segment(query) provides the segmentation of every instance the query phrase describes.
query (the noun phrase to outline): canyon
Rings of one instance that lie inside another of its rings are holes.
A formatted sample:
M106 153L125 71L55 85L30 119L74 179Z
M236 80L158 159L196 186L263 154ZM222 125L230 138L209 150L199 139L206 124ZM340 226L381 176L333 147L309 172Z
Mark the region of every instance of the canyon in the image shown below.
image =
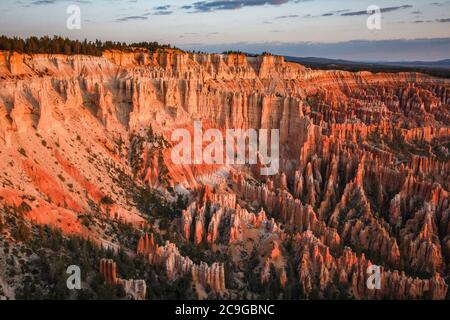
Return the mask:
M25 226L47 226L67 237L80 237L113 254L123 253L144 271L116 270L114 258L103 256L94 266L106 284L123 287L128 299L158 298L154 283L181 284L186 278L194 298L257 299L448 299L450 263L450 80L417 73L380 73L313 70L269 54L254 57L241 54L200 54L162 48L156 52L137 50L131 52L105 51L102 56L0 53L0 223L3 240L13 246L21 243L8 220L11 213L20 216ZM205 129L280 129L279 170L275 175L261 175L261 165L199 164L173 164L171 157L173 130L181 128L193 133L195 121L200 121ZM0 297L13 298L22 285L6 272L8 264L0 258ZM372 290L367 287L368 269L373 264L381 267L381 288ZM40 236L32 231L31 238ZM117 273L130 280L118 278Z

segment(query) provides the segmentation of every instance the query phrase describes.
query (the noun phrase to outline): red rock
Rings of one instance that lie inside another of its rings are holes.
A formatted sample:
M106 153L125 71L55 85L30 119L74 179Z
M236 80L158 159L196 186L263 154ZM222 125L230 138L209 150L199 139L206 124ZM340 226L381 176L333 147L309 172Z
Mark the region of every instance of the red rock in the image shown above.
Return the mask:
M146 298L147 288L145 280L132 280L134 279L127 280L121 279L117 277L116 263L110 259L101 259L100 262L100 273L106 283L110 285L118 285L122 286L126 294L127 298L134 300L145 300Z

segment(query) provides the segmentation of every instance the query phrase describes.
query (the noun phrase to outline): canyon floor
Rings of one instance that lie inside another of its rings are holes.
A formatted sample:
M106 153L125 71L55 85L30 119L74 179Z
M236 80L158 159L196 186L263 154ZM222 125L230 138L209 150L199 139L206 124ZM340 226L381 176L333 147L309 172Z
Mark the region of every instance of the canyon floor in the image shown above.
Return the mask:
M240 54L218 55L188 53L166 48L155 53L107 51L101 56L0 53L0 299L447 299L450 267L450 81L416 73L379 73L312 70L272 55L249 57ZM261 176L259 165L176 165L171 161L172 131L181 128L193 130L194 121L202 121L204 128L233 129L280 129L280 171L274 176ZM82 279L81 290L68 290L66 283L68 266L80 266ZM381 268L379 289L366 286L371 265Z

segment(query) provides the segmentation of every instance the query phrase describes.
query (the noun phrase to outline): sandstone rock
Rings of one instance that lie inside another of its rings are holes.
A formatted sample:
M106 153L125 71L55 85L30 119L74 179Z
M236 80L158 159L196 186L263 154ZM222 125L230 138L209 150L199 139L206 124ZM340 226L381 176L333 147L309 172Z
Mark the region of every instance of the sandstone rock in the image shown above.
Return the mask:
M100 273L106 283L113 286L118 285L122 286L128 299L137 300L145 300L146 298L147 288L145 280L132 280L134 279L127 280L121 279L117 277L116 263L110 259L102 259L100 262Z

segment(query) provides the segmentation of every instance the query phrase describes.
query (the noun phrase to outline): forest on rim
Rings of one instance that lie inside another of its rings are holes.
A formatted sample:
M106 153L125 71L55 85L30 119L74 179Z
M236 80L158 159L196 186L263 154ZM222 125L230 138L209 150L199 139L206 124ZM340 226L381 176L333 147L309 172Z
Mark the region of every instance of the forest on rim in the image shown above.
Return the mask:
M108 41L104 42L100 40L93 42L86 39L84 41L74 40L57 36L51 38L47 36L41 37L31 37L24 39L17 37L0 36L0 50L7 51L29 54L58 54L73 55L77 54L97 56L101 56L104 50L113 50L113 49L125 51L132 50L137 48L142 49L146 49L152 52L165 48L171 48L171 45L161 44L157 42L144 42L128 44L127 43Z

